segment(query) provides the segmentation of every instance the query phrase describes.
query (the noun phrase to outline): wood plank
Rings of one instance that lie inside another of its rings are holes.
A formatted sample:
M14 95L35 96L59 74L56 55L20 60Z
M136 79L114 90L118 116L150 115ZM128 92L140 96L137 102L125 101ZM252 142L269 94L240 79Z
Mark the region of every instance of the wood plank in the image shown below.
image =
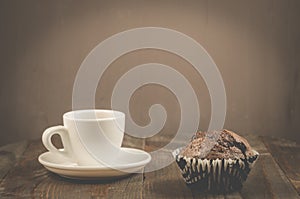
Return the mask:
M171 153L171 150L163 150L161 156L157 156L153 157L152 161L156 162L164 161L172 159L173 163L166 167L159 170L154 171L145 173L143 188L143 198L209 198L207 199L214 198L220 198L222 199L226 197L223 195L215 195L213 194L200 192L194 189L190 189L185 183L183 179L179 169ZM146 144L145 148L151 151L159 149L158 148L159 143L163 143L167 144L170 138L161 137L154 139L146 139ZM177 144L182 146L182 143L174 143Z
M30 198L34 197L39 198L210 198L235 198L239 199L244 198L299 198L298 194L291 184L288 179L274 160L271 155L257 138L253 137L247 138L251 145L257 147L262 153L257 163L251 172L241 191L224 195L218 195L203 193L196 190L192 190L187 187L175 162L162 169L142 174L135 174L122 179L106 181L89 181L69 180L47 171L37 160L38 155L46 150L40 141L30 141L27 146L23 155L21 152L22 146L17 150L16 161L19 156L19 160L9 172L5 176L0 184L0 198L17 198L26 197ZM156 143L166 143L168 140L161 138L161 140L146 140L125 136L124 141L124 146L139 148L144 148L150 151L157 149ZM162 156L155 157L154 161L159 162L173 157L169 151L162 151L166 153ZM10 151L18 146L15 145L2 151ZM286 155L292 154L297 155L290 151L286 151ZM286 143L276 150L282 150ZM293 150L296 145L288 145L289 147L293 146Z
M224 199L225 197L225 195L221 194L205 193L194 190L192 190L192 194L194 199L204 199L202 198L209 199Z
M27 149L20 160L20 161L6 177L1 184L0 194L1 198L22 197L36 197L59 198L119 198L121 197L126 198L131 198L134 194L137 198L141 196L141 192L143 177L142 173L129 176L122 179L111 181L87 181L71 180L63 178L46 170L43 166L38 163L37 157L46 150L40 141L31 141ZM129 147L140 148L144 146L144 140L139 139L135 139L131 137L125 136L124 141L124 145ZM56 146L61 147L59 136L52 139ZM140 186L140 192L138 189Z
M226 196L200 193L194 190L181 190L181 188L177 188L184 194L189 195L191 191L193 198L264 198L281 197L283 196L293 198L297 198L297 195L287 180L278 166L273 160L270 154L262 141L259 137L252 135L245 135L249 142L256 150L260 152L261 156L257 163L249 175L248 180L244 183L244 187L240 193L236 192L225 195ZM173 172L178 171L178 167L169 168L169 166L167 170L156 171L151 174L145 174L145 176L149 176L152 178L157 178L161 180L164 180L163 176L166 174L168 176ZM150 190L149 187L144 188L146 193L153 192L150 196L157 197L164 197L161 195L153 194L160 191L161 187L156 187L155 182L150 181L145 184L150 183ZM155 140L146 140L146 148L151 149L157 149L157 146L155 142L162 143L167 142L162 138ZM183 181L180 174L175 178L173 173L172 183L179 180ZM167 192L168 187L165 187L165 191ZM278 185L280 188L279 190Z
M45 151L40 141L34 141L29 144L28 148L25 152L19 163L10 171L1 184L1 188L0 194L1 198L20 198L26 197L30 198L35 197L62 198L70 196L70 197L75 198L86 197L95 192L96 187L91 184L81 184L74 181L67 180L60 177L47 171L43 166L38 163L37 159L38 155ZM105 193L105 188L103 185L97 194Z
M182 140L183 141L179 141L181 140L174 142L171 137L167 137L161 136L160 137L156 136L157 137L153 137L146 139L146 146L148 150L156 150L161 148L171 142L172 142L173 146L175 147L173 148L185 146L187 145L187 142ZM244 136L252 147L254 149L260 153L261 154L268 153L268 151L261 138L258 136L254 134L246 134Z
M49 172L43 169L41 173L44 172L39 178L38 180L34 179L34 181L38 181L37 185L31 190L30 197L39 198L93 198L91 197L98 198L106 198L108 191L109 187L109 183L105 181L106 182L96 181L87 181L71 180L63 178L55 174ZM25 195L23 192L21 196Z
M120 181L120 180L116 181L112 184L109 185L109 189L108 191L107 198L125 198L123 199L129 198L127 199L136 198L142 198L142 192L144 176L143 173L138 173L130 176ZM123 142L123 146L128 147L135 148L144 149L145 145L145 139L137 138L130 136L127 134L125 134Z
M131 196L137 199L140 195L141 191L139 191L138 186L141 186L143 177L142 174L138 174L125 177L121 179L109 180L95 180L91 181L85 180L69 180L48 172L48 174L38 185L33 191L33 197L60 198L122 198L131 198Z
M143 180L144 177L142 173L138 173L140 174L134 174L120 181L120 180L117 181L109 186L107 197L108 198L122 198L126 199L137 198L142 198L142 194Z
M40 177L44 176L45 172L42 172L41 166L37 161L37 155L46 150L42 148L40 141L30 142L26 150L20 159L20 161L15 165L13 169L9 171L9 172L3 180L0 185L1 189L0 191L0 195L2 198L9 197L31 197L31 191L36 187L40 180Z
M288 140L271 137L263 137L263 140L268 149L274 158L286 175L290 181L294 186L299 194L300 194L300 166L299 168L300 162L300 145L298 145L294 142Z
M225 195L225 199L242 199L243 198L239 192L232 192L234 193L227 194Z
M261 137L258 136L254 134L246 134L244 137L246 138L252 148L259 152L261 154L268 153L268 151L261 138Z
M266 198L299 198L298 194L280 168L274 160L270 154L262 154L259 158L256 164L250 173L245 183L241 192L242 197L246 199L255 198L261 199Z
M152 156L152 160L146 169L150 167L153 170L154 165L162 161L166 161L168 159L172 161L170 165L162 169L156 170L149 172L145 172L144 174L143 189L142 198L194 198L189 188L185 184L181 176L181 174L171 153L171 151L162 151L162 154L156 156ZM162 136L158 137L150 139L146 139L145 146L146 151L153 151L158 149L162 147L160 143L167 144L169 139Z
M37 159L38 155L45 151L45 150L40 141L31 141L27 149L21 158L18 164L9 172L0 185L0 198L25 197L33 198L31 197L62 198L103 198L119 196L122 194L126 197L125 190L128 195L133 193L134 188L139 184L141 186L143 178L142 174L133 175L123 179L106 181L89 181L71 180L63 178L46 170L43 166L38 163ZM134 192L138 194L137 190Z
M16 163L20 157L24 152L28 144L28 142L26 141L23 141L19 142L7 145L0 148L0 181L1 183L2 179L7 173Z
M193 198L193 196L191 192L187 186L185 184L183 180L175 162L170 165L169 166L159 170L151 172L145 173L144 176L143 190L142 197L145 198Z
M140 149L144 149L145 145L145 139L140 138L136 138L127 134L125 134L124 137L122 146L125 147L136 148Z

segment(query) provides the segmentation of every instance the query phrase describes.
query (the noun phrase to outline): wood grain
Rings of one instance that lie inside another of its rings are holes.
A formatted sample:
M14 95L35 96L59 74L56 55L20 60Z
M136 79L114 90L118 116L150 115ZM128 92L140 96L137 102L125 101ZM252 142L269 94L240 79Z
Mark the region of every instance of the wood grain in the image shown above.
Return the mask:
M20 159L13 169L9 171L1 183L1 188L0 193L2 197L28 197L32 196L32 192L39 183L42 178L47 178L48 173L42 167L42 166L37 163L37 156L45 150L41 145L40 141L31 141L28 146L24 153L20 158Z
M123 141L123 142L122 146L125 147L136 148L140 149L144 149L145 143L145 139L136 138L131 136L127 134L125 134Z
M279 167L273 159L271 155L266 154L260 156L255 166L252 170L247 180L244 184L245 185L241 191L242 198L298 198L298 193L297 193Z
M253 134L248 134L244 136L247 140L251 146L251 147L257 151L261 154L269 153L268 152L268 151L261 138L260 139L257 135Z
M143 198L192 198L192 194L181 178L180 172L174 160L171 165L156 171L148 172L144 174L143 191ZM171 153L165 150L165 153L159 156L152 157L153 161L150 163L150 167L155 168L154 166L162 161L166 161L168 159L173 159ZM152 148L149 145L148 148Z
M23 141L7 145L0 148L0 178L1 180L14 165L18 160L25 150L27 146L28 143L26 141Z
M297 190L299 194L300 192L300 166L299 168L300 162L300 146L298 145L294 142L288 140L271 137L263 137L263 140L266 146L276 161L279 165L290 181L294 186Z
M285 155L295 156L299 149L297 145L291 145L281 144L278 149L274 146L265 147L263 143L258 137L252 136L246 136L251 144L262 154L250 174L241 191L228 194L217 194L205 193L189 189L185 184L175 162L164 168L150 172L134 174L124 178L116 180L88 181L72 180L63 178L46 170L37 160L38 155L46 151L39 140L24 142L2 148L0 151L9 151L14 154L14 158L6 158L11 161L9 170L7 164L0 164L0 172L7 172L1 177L0 192L0 198L206 198L210 199L214 198L237 199L264 198L300 198L297 192L292 185L291 182L296 179L294 174L298 172L296 166L290 165L286 162L279 166L276 162L278 158L282 161L281 155L274 155L275 161L272 156L274 152L278 152L284 150ZM157 149L157 146L155 142L159 143L159 139L155 140L148 140L138 139L127 136L124 139L124 146L139 148L143 148L149 151ZM162 155L153 157L153 164L173 158L169 150L165 150ZM163 144L167 141L160 138ZM8 155L3 157L13 157L12 155ZM275 141L272 144L277 145ZM288 146L288 149L282 146Z

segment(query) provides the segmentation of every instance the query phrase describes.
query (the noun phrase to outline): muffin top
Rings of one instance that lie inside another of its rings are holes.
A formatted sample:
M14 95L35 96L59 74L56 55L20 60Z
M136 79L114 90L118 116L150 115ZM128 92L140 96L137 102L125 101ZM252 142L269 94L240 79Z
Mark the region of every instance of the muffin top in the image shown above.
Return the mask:
M242 137L231 131L225 129L220 131L202 132L197 132L194 136L191 141L180 153L180 155L193 158L220 159L243 159L254 155L251 147L245 138Z

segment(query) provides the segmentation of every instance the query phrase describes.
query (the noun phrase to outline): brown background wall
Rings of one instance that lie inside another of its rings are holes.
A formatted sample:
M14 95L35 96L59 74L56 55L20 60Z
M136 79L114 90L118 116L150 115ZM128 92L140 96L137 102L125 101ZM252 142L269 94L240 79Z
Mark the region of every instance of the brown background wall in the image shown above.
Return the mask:
M248 133L279 136L300 141L300 38L300 0L252 0L247 1L233 0L219 1L215 0L181 1L80 1L62 0L47 1L29 0L25 1L3 0L0 3L0 55L1 59L0 98L0 145L22 139L40 137L45 127L62 123L61 114L71 109L73 83L77 71L84 58L99 42L116 33L135 27L156 26L174 29L188 35L198 41L207 50L218 66L225 84L228 103L225 127L243 134ZM210 101L207 89L202 79L189 64L174 54L153 50L141 50L122 56L112 64L99 84L96 98L97 108L110 108L110 97L114 84L122 74L136 65L151 62L162 63L173 67L187 77L197 93L201 110L200 130L207 128L210 116ZM147 124L148 120L147 113L149 106L154 103L162 103L167 110L169 117L161 134L171 134L177 130L180 110L175 96L162 87L150 85L141 88L132 97L130 106L134 118L138 124Z

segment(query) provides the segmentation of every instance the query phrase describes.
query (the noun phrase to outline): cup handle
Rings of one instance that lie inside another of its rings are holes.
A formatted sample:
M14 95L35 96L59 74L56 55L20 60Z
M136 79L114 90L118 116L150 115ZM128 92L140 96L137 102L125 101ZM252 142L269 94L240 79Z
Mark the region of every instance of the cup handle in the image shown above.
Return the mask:
M55 127L51 127L45 130L42 136L42 141L44 145L50 152L67 156L71 158L72 152L72 148L69 135L68 130L66 127L62 126L53 126ZM54 134L58 134L61 138L62 142L64 148L60 149L56 148L53 144L51 140L51 138Z

